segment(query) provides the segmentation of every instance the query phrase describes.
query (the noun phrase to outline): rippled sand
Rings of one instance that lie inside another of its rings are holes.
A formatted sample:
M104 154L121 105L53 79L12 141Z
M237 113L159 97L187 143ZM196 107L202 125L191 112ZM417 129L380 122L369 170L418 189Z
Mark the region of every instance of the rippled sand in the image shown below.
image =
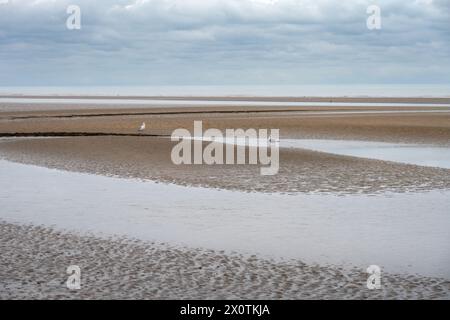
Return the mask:
M0 262L0 299L207 299L400 299L450 299L450 282L443 279L408 275L382 274L382 290L368 290L366 286L367 275L363 270L307 265L299 261L278 262L260 259L255 256L245 256L220 252L179 248L122 239L102 239L91 236L78 236L73 234L57 232L43 227L21 226L0 222L0 243L2 255ZM66 286L67 277L66 270L69 265L78 265L81 269L81 291L71 291Z
M280 173L272 177L260 177L258 166L174 166L169 156L173 145L167 138L106 136L102 137L80 136L61 139L35 139L0 142L0 155L8 160L69 170L125 177L149 179L180 184L247 191L292 193L299 192L366 193L421 191L436 189L448 189L450 185L450 170L429 168L341 156L302 150L281 149L280 158ZM434 108L426 107L426 102L437 103L434 99L409 100L405 102L419 102L425 104L423 108L377 107L291 107L286 109L273 107L255 106L176 107L172 108L154 107L140 108L97 106L86 109L89 104L65 106L57 103L49 110L47 105L20 105L0 104L0 134L36 134L58 132L67 135L111 134L136 135L137 129L144 120L148 126L144 134L170 135L175 128L192 128L194 120L203 120L203 128L279 128L282 138L354 139L359 140L400 142L450 146L450 112L440 113L420 113L415 111L429 111ZM377 111L410 110L408 113L345 114L346 111L359 112L369 110ZM331 115L319 113L329 111L338 112ZM373 101L367 98L352 102ZM450 111L449 107L441 107L442 110Z
M335 155L305 150L280 149L280 172L274 176L260 176L259 166L253 165L228 166L186 165L177 166L172 164L170 157L171 150L174 144L168 138L136 137L78 137L76 138L40 139L28 139L0 142L0 156L8 160L54 168L113 176L139 178L179 184L255 192L276 192L281 193L314 192L347 194L348 193L363 193L372 194L388 191L403 192L450 188L450 169L431 168Z

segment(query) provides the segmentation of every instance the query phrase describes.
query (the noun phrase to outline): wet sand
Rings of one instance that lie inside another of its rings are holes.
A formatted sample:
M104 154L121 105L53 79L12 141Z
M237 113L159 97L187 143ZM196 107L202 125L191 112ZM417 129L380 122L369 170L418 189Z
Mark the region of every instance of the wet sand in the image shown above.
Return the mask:
M35 105L30 111L25 105L13 112L4 102L0 107L0 136L66 136L58 139L32 139L16 141L2 141L0 149L0 154L8 160L60 169L125 177L141 178L180 184L247 191L292 193L304 192L366 193L417 191L448 188L450 184L450 170L424 167L342 156L296 149L280 149L280 173L272 177L262 177L258 174L259 166L174 166L170 158L170 152L174 144L167 138L175 128L186 128L192 131L194 120L202 120L204 131L208 128L279 128L281 138L345 139L413 143L441 146L450 146L450 108L443 108L449 112L435 113L428 107L391 107L291 107L287 109L270 107L229 106L225 107L170 107L123 108L107 106L85 109L86 105L73 105L68 109L57 103L58 110L48 111L45 106ZM360 99L355 101L385 101L431 103L446 103L448 99ZM141 138L136 130L144 120L148 126ZM357 112L371 110L377 113L361 114ZM390 113L400 109L409 111L405 113ZM325 114L331 110L334 114Z
M36 105L30 108L1 103L0 108L0 136L28 134L30 138L0 140L0 157L12 161L66 170L129 178L139 178L186 185L254 192L283 193L325 193L342 194L422 191L450 189L450 170L328 154L306 150L284 149L280 150L280 174L270 177L259 176L259 166L176 166L171 163L170 154L173 144L167 137L152 137L144 135L168 136L176 128L192 128L193 120L203 120L204 128L279 128L283 138L355 139L360 140L416 143L450 147L450 112L438 113L426 108L410 108L407 113L378 113L385 108L372 108L373 114L358 114L364 108L310 107L281 109L250 107L178 108L148 107L136 108L67 106L57 110ZM134 243L129 240L102 239L58 232L42 227L13 225L5 222L0 224L2 253L0 273L0 298L100 298L247 298L305 299L312 298L362 299L379 298L449 298L449 281L412 275L384 275L385 288L373 292L365 287L366 273L362 270L345 270L334 267L305 265L298 261L284 263L197 249L178 248L146 243ZM69 292L65 286L65 270L69 264L82 264L86 280L84 289L77 293ZM47 133L64 133L64 138L32 138ZM143 136L136 136L138 127L145 120L148 128ZM355 113L321 114L331 112L351 111ZM112 134L133 135L129 136L107 136Z
M278 174L273 176L260 176L260 165L175 165L171 162L170 153L175 143L168 138L140 137L67 137L63 138L41 138L0 141L0 155L5 159L27 164L35 164L52 168L127 178L139 178L183 185L216 188L249 192L305 193L313 192L345 194L352 193L361 193L372 194L390 191L398 192L421 191L450 188L450 170L446 169L425 167L343 156L298 149L280 149L280 169Z
M303 264L298 261L277 262L256 257L222 253L208 250L180 248L172 246L146 243L125 239L103 239L92 236L80 236L36 226L23 226L0 222L0 243L2 254L0 262L0 299L450 299L450 282L444 279L383 273L381 290L368 290L366 286L367 274L362 270L355 269L347 270L341 268ZM69 265L78 265L81 269L81 290L71 291L66 286L67 277L66 270Z
M49 104L22 104L0 103L0 137L5 134L26 133L30 134L47 132L71 133L136 134L139 126L144 120L147 124L146 134L161 135L170 135L175 128L192 128L194 120L202 120L205 128L279 128L282 138L303 138L346 139L439 144L450 145L450 107L360 107L356 106L342 107L331 106L297 107L240 106L180 107L149 106L145 107L116 106L68 105L61 103L53 104L50 109Z

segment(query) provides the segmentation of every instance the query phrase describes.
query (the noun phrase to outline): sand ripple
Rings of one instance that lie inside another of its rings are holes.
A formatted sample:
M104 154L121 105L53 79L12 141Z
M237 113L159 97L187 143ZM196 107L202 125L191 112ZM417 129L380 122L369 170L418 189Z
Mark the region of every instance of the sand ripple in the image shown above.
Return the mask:
M450 299L450 280L407 275L383 274L381 290L367 290L366 285L367 274L358 269L346 270L338 267L307 265L299 261L278 262L262 259L256 256L247 256L197 249L178 248L139 242L127 239L103 239L59 232L41 227L0 223L1 258L0 263L0 299L382 299ZM69 265L77 265L81 267L82 287L80 291L69 291L66 286L66 270Z

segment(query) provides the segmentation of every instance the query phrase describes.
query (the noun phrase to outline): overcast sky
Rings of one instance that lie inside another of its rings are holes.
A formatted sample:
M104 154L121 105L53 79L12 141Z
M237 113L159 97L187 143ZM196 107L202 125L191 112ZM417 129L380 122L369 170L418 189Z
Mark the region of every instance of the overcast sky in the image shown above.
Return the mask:
M388 1L350 0L151 0L0 0L0 85L202 85L209 84L222 85L293 84L450 83L450 0L392 0ZM71 3L81 7L81 30L66 29L67 8ZM369 30L366 25L367 7L376 3L381 9L381 30Z

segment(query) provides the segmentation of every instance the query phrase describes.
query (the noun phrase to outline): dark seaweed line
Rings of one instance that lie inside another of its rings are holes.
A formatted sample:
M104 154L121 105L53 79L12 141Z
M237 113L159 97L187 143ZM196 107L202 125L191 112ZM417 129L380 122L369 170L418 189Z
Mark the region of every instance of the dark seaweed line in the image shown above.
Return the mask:
M132 137L171 137L167 135L149 134L118 133L96 132L26 132L20 133L22 132L15 132L1 133L0 131L0 137L49 137L84 137L109 136Z
M51 118L78 118L101 117L107 117L130 116L135 116L158 115L178 115L201 114L231 114L262 113L285 112L299 112L310 111L308 110L302 110L282 109L274 110L271 109L267 110L244 110L246 111L238 110L204 111L203 110L193 111L178 111L170 112L172 111L160 112L152 112L120 113L104 113L82 114L58 115L26 116L19 116L9 117L6 119L13 120L40 119Z
M357 112L361 110L356 110L345 108L326 110L314 110L302 108L290 107L292 108L278 108L262 109L232 110L203 110L181 111L171 111L169 110L161 112L156 111L144 112L131 112L109 113L92 113L82 114L38 115L14 116L6 117L3 119L14 120L41 119L46 119L83 118L106 117L135 116L153 116L176 115L205 114L203 115L214 114L231 114L272 113L281 113L310 112L319 114L324 111L337 112L350 112L354 111ZM408 112L413 112L417 110L413 109L405 109L399 110L393 110L395 111ZM444 110L448 110L445 108L430 109L429 112ZM363 109L362 110L368 112L372 111L377 111L379 110Z

